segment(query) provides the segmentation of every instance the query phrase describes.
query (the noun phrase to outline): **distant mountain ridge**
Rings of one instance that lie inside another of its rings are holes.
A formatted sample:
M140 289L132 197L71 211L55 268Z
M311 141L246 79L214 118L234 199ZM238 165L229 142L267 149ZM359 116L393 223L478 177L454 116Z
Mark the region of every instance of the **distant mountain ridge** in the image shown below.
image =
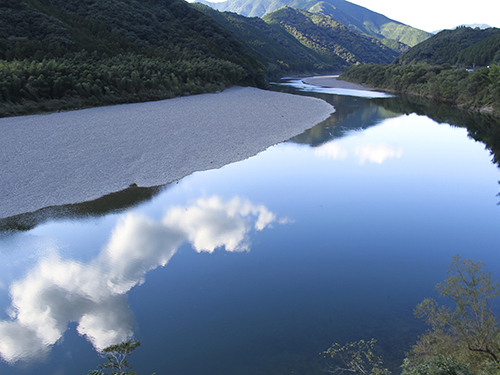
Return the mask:
M261 17L284 6L305 10L314 13L322 14L331 17L346 26L350 29L382 40L387 39L388 44L392 42L391 48L395 49L398 48L397 43L403 43L411 47L433 35L426 32L412 27L391 19L383 15L344 0L228 0L223 2L215 3L204 0L199 1L217 10L233 12L250 17Z
M455 65L459 64L463 64L467 66L478 65L486 66L495 61L500 63L500 29L496 28L491 28L483 29L462 26L452 30L444 30L435 35L399 56L394 62L405 65L413 64L424 62L432 65L445 64Z
M247 17L231 12L222 12L196 2L193 6L210 16L223 27L227 29L247 47L250 53L257 57L266 68L269 76L275 78L290 74L319 73L326 73L339 72L344 68L353 64L362 63L391 63L398 53L382 44L379 39L355 32L330 17L288 7L283 7L260 18L256 17Z

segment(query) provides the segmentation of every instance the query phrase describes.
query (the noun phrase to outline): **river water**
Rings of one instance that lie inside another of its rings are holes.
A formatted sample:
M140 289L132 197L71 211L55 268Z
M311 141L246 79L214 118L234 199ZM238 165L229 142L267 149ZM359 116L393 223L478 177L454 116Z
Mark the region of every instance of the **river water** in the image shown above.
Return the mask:
M397 372L404 356L426 327L412 316L414 307L426 297L437 297L433 286L444 279L453 255L483 261L498 279L500 267L499 246L500 241L499 172L493 152L497 150L492 121L479 116L473 117L446 106L405 98L304 87L299 81L289 80L274 86L273 90L318 96L333 104L338 110L326 121L287 142L272 147L254 157L214 170L195 173L174 184L146 189L137 187L84 204L52 208L38 213L0 220L0 374L85 374L105 361L95 351L132 336L142 343L129 360L140 374L212 375L281 374L321 374L326 362L321 353L332 344L374 338L386 366Z

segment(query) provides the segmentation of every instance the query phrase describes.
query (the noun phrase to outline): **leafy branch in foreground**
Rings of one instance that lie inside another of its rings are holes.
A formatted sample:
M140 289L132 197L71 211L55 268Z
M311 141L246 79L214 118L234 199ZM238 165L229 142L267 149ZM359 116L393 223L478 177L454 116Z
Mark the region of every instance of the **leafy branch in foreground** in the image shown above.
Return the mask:
M386 375L391 374L389 370L381 367L383 363L381 358L374 354L373 349L376 342L375 338L368 341L362 340L348 343L343 346L337 343L333 344L327 351L323 352L324 355L329 356L333 359L337 359L340 364L333 364L322 370L326 372L334 374L341 374L344 372L348 372L367 375Z
M437 356L445 356L453 358L457 363L469 364L471 369L485 371L487 368L497 372L500 367L500 329L492 308L495 299L500 293L498 282L491 280L491 272L485 270L483 262L474 262L470 259L464 260L456 254L448 271L449 275L445 281L435 286L441 297L447 297L453 301L455 307L441 306L434 300L428 298L418 305L415 311L415 315L430 325L431 329L422 336L409 355L409 361L417 365Z
M137 372L132 372L132 365L128 363L127 358L140 344L140 341L135 341L129 340L118 344L107 347L103 350L107 358L107 362L98 366L98 370L90 370L88 375L102 375L106 374L113 375L137 375Z

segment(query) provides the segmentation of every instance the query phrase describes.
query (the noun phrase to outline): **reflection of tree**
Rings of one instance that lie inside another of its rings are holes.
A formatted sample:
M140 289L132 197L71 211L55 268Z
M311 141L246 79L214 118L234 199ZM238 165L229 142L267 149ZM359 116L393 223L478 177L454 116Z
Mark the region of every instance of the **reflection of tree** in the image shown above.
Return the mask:
M0 219L0 232L17 231L27 231L44 222L50 219L74 218L103 216L112 212L119 212L143 202L151 199L161 191L167 188L168 185L156 187L139 187L135 184L119 192L109 194L95 200L87 202L48 207L32 212L18 215L6 218Z

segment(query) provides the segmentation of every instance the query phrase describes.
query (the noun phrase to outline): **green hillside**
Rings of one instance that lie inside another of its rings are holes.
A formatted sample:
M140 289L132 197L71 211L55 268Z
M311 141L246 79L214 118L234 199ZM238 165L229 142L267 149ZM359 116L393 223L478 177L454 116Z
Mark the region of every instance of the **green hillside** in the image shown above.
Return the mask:
M133 0L3 0L0 5L0 115L8 115L33 111L62 109L116 103L162 99L181 95L212 91L236 84L262 86L267 85L264 67L228 32L210 18L182 0L150 0L146 2Z
M202 2L216 9L223 11L235 12L250 17L262 17L264 14L272 12L284 6L300 9L329 16L348 27L349 29L369 35L383 40L387 40L387 45L396 50L404 50L404 45L413 46L428 38L431 34L390 19L382 15L357 5L344 0L229 0L218 3Z
M467 66L486 66L492 64L493 62L500 63L500 29L495 29L499 31L491 36L463 50L458 54L457 63Z
M340 72L344 67L358 63L391 63L398 54L385 46L378 40L352 31L340 23L329 17L287 7L282 8L274 12L267 14L261 19L257 17L246 17L230 12L221 12L201 4L193 5L209 15L217 22L245 44L249 52L256 56L262 64L266 67L269 77L278 78L286 74L303 73Z
M500 29L494 28L490 28L482 30L478 28L460 27L453 30L444 30L435 35L414 47L397 58L395 62L403 65L424 62L431 64L443 64L447 63L453 65L461 63L471 66L475 63L485 66L500 59L499 44L499 38Z
M210 16L223 27L230 31L232 35L244 42L249 52L253 55L265 66L269 78L275 79L290 74L319 73L328 73L340 71L345 62L341 59L333 56L325 57L304 45L292 35L283 28L270 25L261 19L256 17L249 18L230 12L220 12L202 4L198 3L192 5Z
M397 55L394 51L385 46L377 39L351 31L347 27L331 18L320 14L316 14L288 7L285 7L264 15L263 20L270 25L282 28L292 35L304 45L326 58L342 59L344 66L360 63L366 63L371 62L379 64L392 62Z

